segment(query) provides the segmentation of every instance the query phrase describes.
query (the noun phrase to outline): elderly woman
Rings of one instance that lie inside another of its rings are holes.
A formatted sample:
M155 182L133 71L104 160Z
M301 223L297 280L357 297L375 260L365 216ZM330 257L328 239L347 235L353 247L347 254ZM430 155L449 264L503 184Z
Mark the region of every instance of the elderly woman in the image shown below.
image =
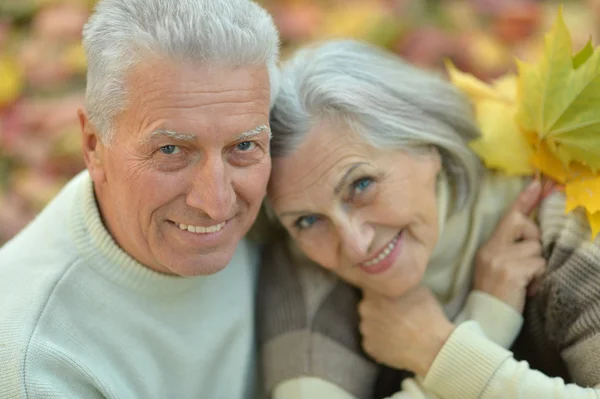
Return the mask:
M280 92L271 116L273 170L268 192L270 207L285 230L269 254L262 272L259 303L261 349L267 388L273 398L370 398L400 391L397 397L484 398L597 397L600 393L589 387L600 383L600 278L598 241L591 243L589 229L580 213L564 214L564 197L558 192L545 198L538 212L539 226L528 217L545 190L538 181L530 184L486 170L467 144L478 136L469 105L452 85L426 72L415 69L393 55L354 41L333 41L299 51L283 68ZM415 373L414 378L383 372L362 350L360 345L373 359L394 369L405 369ZM513 347L523 321L526 292L537 294L527 307L526 328ZM511 346L541 371L515 359ZM391 381L393 391L380 390Z

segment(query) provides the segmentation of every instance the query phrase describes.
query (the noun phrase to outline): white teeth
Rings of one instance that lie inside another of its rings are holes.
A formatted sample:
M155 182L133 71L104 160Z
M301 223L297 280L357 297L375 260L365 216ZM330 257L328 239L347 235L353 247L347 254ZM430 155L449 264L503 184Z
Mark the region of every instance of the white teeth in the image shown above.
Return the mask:
M181 224L177 224L178 227L182 230L186 230L193 233L203 233L201 234L210 233L215 233L219 231L225 226L225 222L223 222L216 225L206 227Z
M383 260L391 253L394 248L395 245L398 240L398 237L395 237L380 253L377 257L368 261L362 263L361 266L366 267L370 267L381 262Z

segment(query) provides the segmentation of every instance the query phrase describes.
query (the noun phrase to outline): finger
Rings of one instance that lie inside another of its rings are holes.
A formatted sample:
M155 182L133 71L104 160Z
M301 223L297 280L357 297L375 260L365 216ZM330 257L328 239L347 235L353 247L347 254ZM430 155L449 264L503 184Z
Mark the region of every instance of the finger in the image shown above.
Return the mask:
M538 276L544 273L546 266L546 261L543 257L536 256L520 261L521 268L528 282L528 284L532 282L536 276Z
M523 259L536 257L540 257L542 252L542 246L539 240L535 239L529 239L520 241L506 248L505 252L507 257L510 257L510 259Z
M532 240L539 241L541 236L541 231L538 225L533 221L527 217L523 217L519 226L519 227L515 232L514 240L519 240L523 241L528 240Z
M371 340L364 338L363 339L361 343L362 348L366 354L370 356L373 360L377 360L376 357L377 354L375 346L372 344L372 340Z
M362 320L359 324L359 331L362 337L363 335L363 338L366 334L367 330L366 326L367 326L365 322L363 321ZM364 337L363 340L364 342Z
M372 313L371 310L372 305L370 301L366 300L363 300L359 302L358 307L358 312L361 318L365 318L369 316Z
M559 185L554 181L550 179L546 178L544 178L544 179L541 196L542 200L546 198L551 195L559 189Z
M545 266L543 267L538 269L535 273L532 280L527 289L527 295L530 296L534 296L538 291L543 281L543 277L545 274L546 268Z
M536 208L540 201L542 197L542 184L539 179L533 179L529 184L519 195L515 201L512 205L509 212L516 211L524 215L530 215L532 211Z
M519 240L538 240L540 236L540 230L536 223L534 222L525 215L518 211L513 210L507 214L500 223L493 237L505 243L512 243Z

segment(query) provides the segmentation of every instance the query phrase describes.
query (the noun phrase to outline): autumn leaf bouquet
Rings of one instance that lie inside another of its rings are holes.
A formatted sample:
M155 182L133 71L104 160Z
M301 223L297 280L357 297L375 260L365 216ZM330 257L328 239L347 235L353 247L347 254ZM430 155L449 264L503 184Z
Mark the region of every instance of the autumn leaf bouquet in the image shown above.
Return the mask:
M594 49L590 40L582 50L573 55L571 38L560 9L553 27L546 36L543 56L533 64L517 62L518 73L504 76L488 84L460 71L448 62L447 67L451 81L468 96L474 106L476 117L482 136L471 144L472 149L479 155L488 168L500 170L511 175L523 176L542 175L555 181L563 188L566 196L566 213L580 207L584 209L594 238L600 231L600 116L600 50Z

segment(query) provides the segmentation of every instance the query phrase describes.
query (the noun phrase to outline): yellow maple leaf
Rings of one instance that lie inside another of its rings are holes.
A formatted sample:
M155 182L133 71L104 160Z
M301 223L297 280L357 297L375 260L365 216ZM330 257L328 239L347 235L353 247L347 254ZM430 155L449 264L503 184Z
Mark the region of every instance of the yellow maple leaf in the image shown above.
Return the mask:
M517 63L519 71L517 101L518 106L517 121L534 150L531 162L538 170L565 185L566 205L565 212L570 212L579 207L584 208L592 231L592 239L600 232L600 177L596 173L600 167L600 52L594 49L590 40L580 52L573 56L571 38L562 15L562 9L559 9L555 24L545 38L544 54L536 64Z
M573 59L571 38L563 19L561 9L552 30L545 37L544 55L537 64L529 64L518 62L519 75L518 82L518 102L517 120L524 132L535 133L540 141L545 142L550 152L560 160L568 170L572 161L577 161L590 167L594 172L600 169L600 52L596 50L592 51L588 48Z
M592 177L584 178L569 182L565 187L566 201L566 211L569 212L580 206L585 208L591 215L600 212L600 201L596 200L600 197L600 176L594 176Z
M597 212L593 214L588 211L586 211L587 220L588 220L591 230L591 236L593 240L600 232L600 212Z
M531 158L531 161L534 167L560 184L567 184L578 179L588 179L594 177L595 173L588 167L576 161L570 163L568 168L556 157L554 155L548 147L545 142L535 143L535 151Z
M516 108L516 77L511 75L507 76L496 81L491 86L479 80L473 76L459 71L448 61L446 65L450 80L462 91L468 96L474 107L476 120L482 134L481 138L470 143L471 148L480 156L487 167L501 170L510 175L532 175L533 169L530 160L533 154L531 148L522 134L515 120Z
M509 75L489 85L459 71L448 62L447 67L451 81L468 96L474 105L477 121L482 132L482 138L470 143L488 167L502 170L510 174L524 175L531 174L536 170L564 185L566 200L565 212L570 212L577 208L584 208L594 239L600 231L600 164L600 51L594 49L590 40L582 50L573 56L569 34L560 9L554 26L545 38L544 53L536 64L518 63L519 71L518 78Z

